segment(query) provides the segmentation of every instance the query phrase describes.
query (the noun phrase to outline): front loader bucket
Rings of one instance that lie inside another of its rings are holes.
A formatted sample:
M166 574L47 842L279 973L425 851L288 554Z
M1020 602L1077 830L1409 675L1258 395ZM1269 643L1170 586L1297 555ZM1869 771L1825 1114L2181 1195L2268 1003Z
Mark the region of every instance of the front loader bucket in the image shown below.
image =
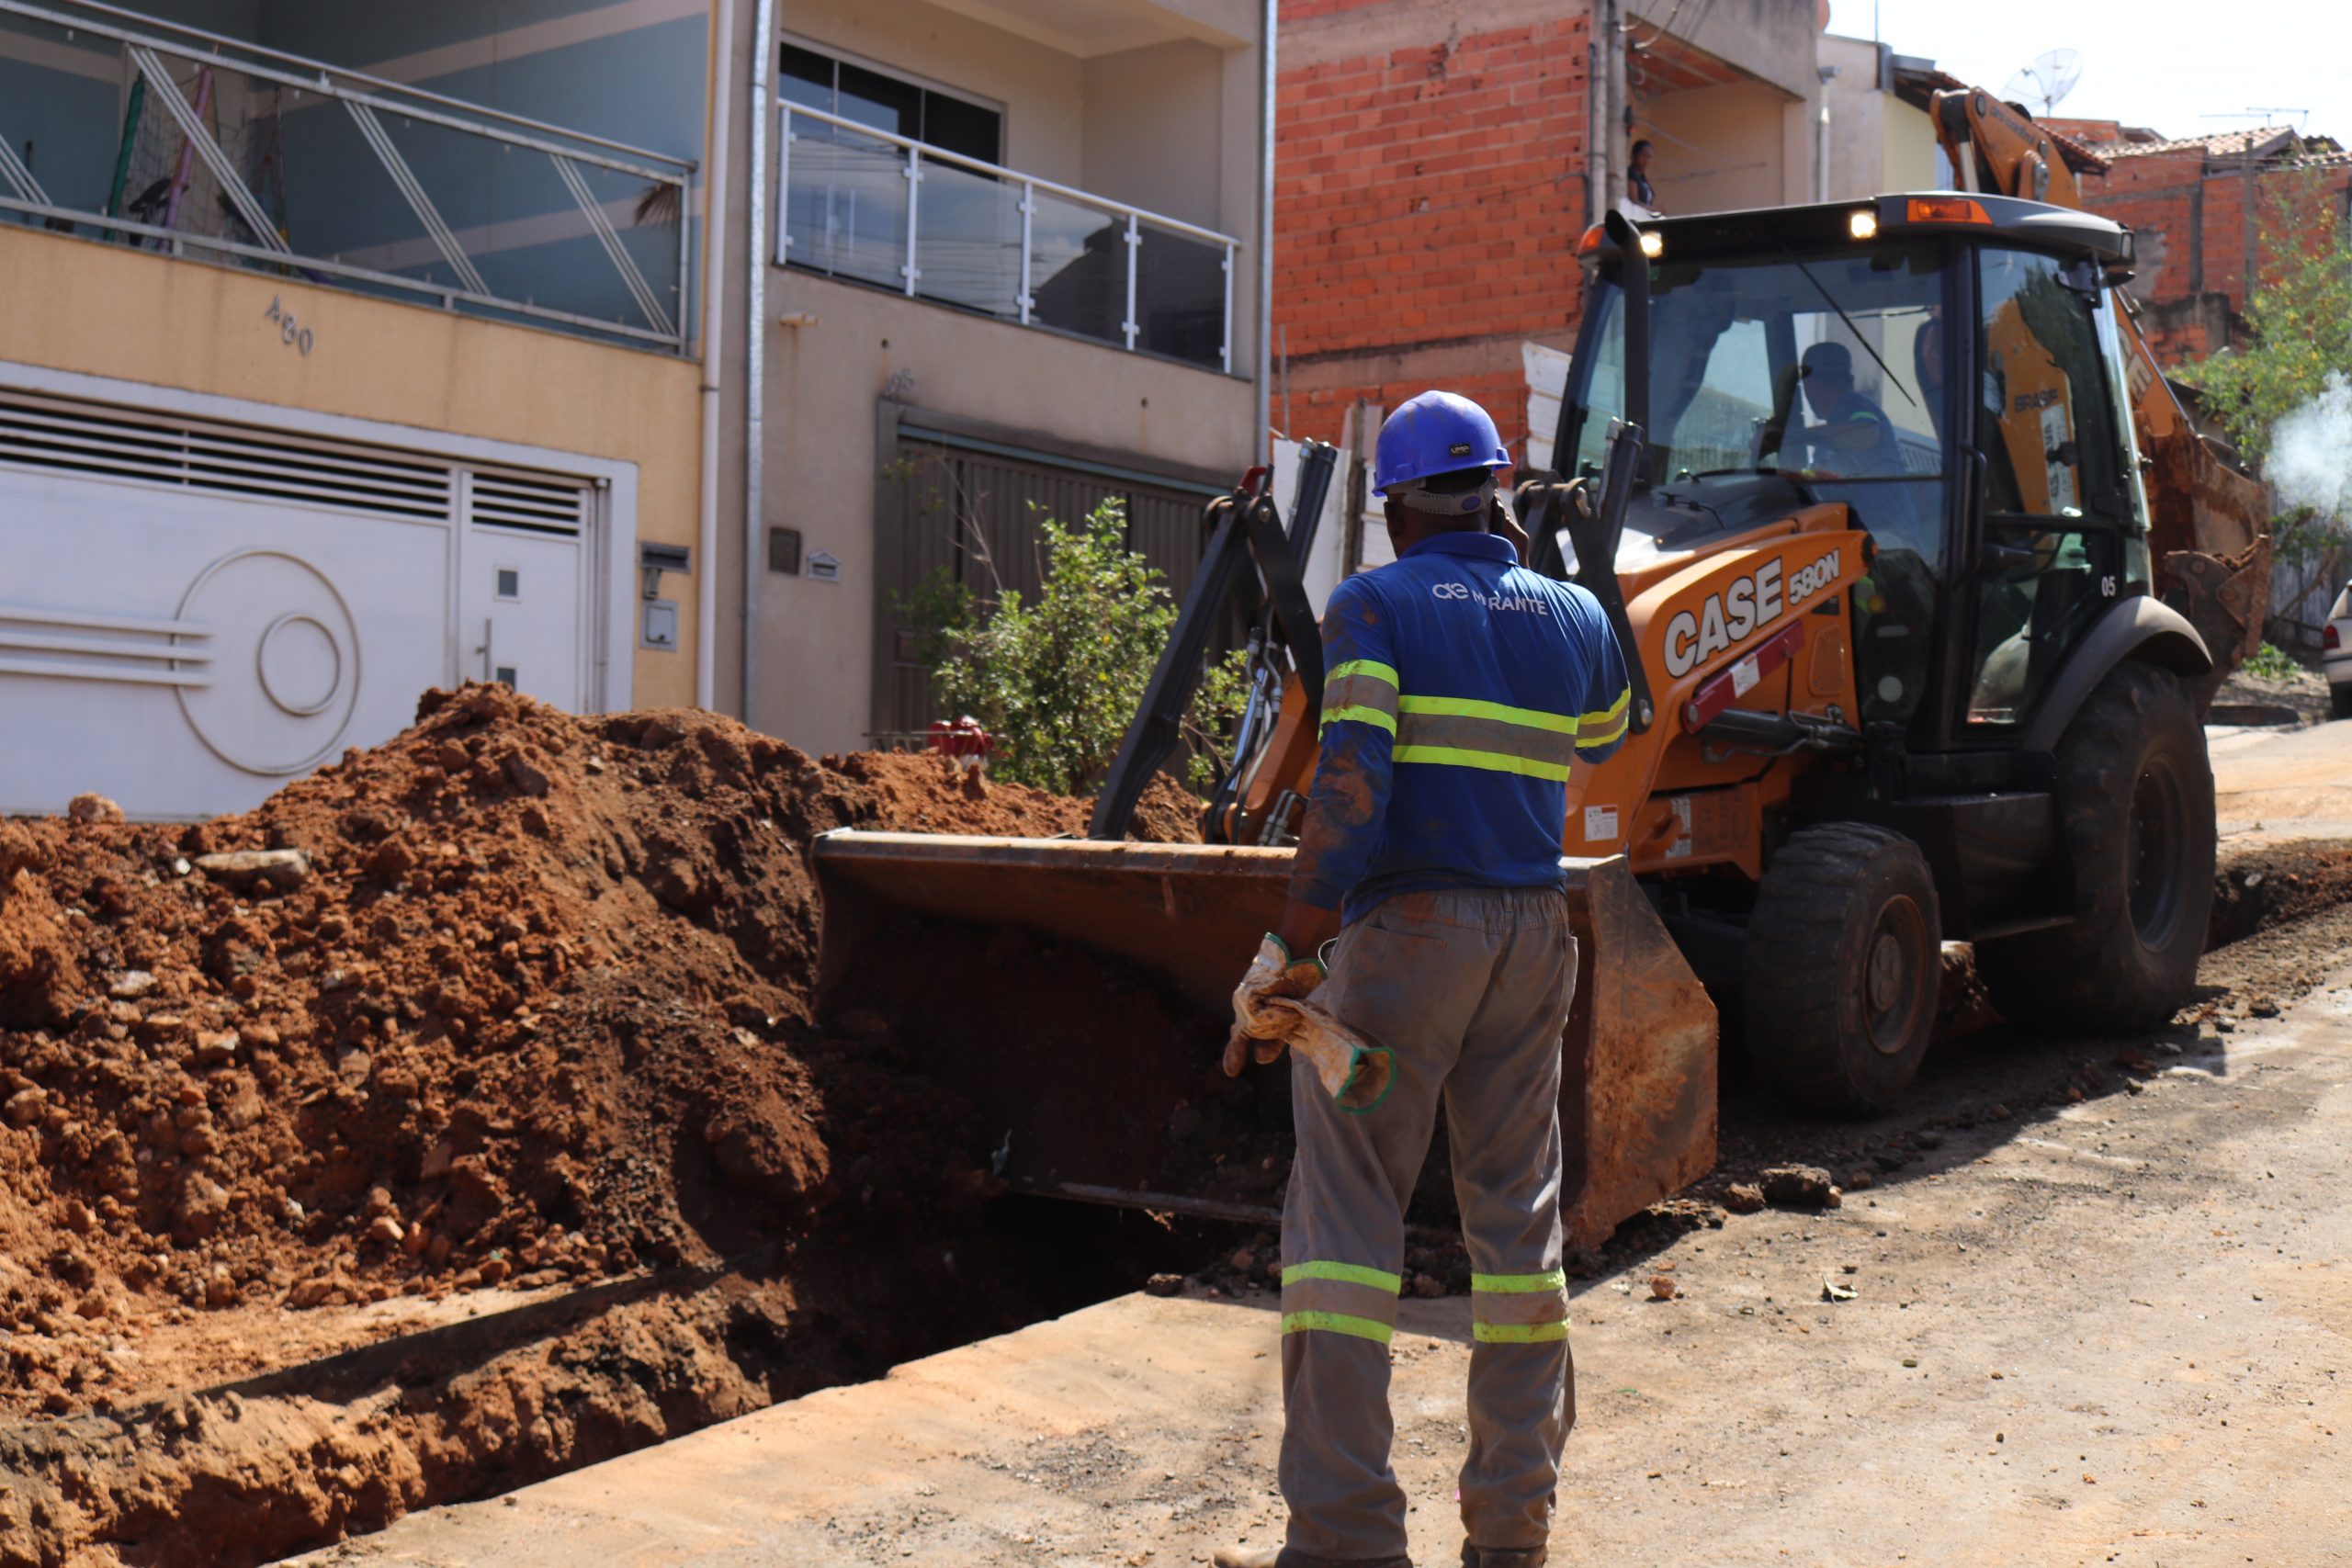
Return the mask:
M973 1103L986 1128L1006 1133L1002 1175L1030 1190L1256 1218L1265 1207L1188 1199L1169 1183L1201 1121L1194 1105L1216 1098L1231 990L1262 933L1279 923L1293 855L1290 850L846 831L819 837L813 852L824 908L817 1004L830 1017L859 1009L882 1015L903 1039L928 1043L923 1067ZM1572 918L1581 951L1579 985L1564 1043L1563 1126L1568 1177L1562 1203L1573 1240L1589 1246L1624 1219L1702 1176L1713 1164L1716 1098L1715 1010L1620 858L1569 862Z

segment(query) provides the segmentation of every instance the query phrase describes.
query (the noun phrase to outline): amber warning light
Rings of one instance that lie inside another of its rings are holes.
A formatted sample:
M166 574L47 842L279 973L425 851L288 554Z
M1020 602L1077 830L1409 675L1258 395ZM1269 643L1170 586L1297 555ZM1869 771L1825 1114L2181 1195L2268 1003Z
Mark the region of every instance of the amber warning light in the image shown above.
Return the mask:
M1912 223L1963 223L1990 226L1991 220L1979 202L1964 197L1912 197L1906 200L1906 221Z

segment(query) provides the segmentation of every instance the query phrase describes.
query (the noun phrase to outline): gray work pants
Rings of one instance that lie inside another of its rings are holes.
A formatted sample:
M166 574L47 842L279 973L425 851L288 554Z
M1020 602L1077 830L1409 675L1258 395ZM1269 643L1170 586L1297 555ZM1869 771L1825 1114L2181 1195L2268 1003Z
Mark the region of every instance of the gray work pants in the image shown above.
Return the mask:
M1484 1549L1528 1549L1546 1543L1563 1446L1574 1415L1561 1227L1560 1050L1578 963L1565 894L1546 889L1487 889L1396 895L1344 931L1316 1000L1368 1041L1393 1051L1396 1079L1385 1100L1363 1113L1341 1111L1294 1055L1292 1086L1298 1144L1283 1213L1283 1371L1286 1421L1279 1470L1294 1551L1327 1559L1379 1559L1407 1552L1406 1499L1390 1465L1389 1341L1402 1284L1404 1211L1424 1161L1442 1090L1459 1209L1473 1270L1474 1343L1468 1385L1469 1450L1460 1476L1460 1507L1468 1540Z

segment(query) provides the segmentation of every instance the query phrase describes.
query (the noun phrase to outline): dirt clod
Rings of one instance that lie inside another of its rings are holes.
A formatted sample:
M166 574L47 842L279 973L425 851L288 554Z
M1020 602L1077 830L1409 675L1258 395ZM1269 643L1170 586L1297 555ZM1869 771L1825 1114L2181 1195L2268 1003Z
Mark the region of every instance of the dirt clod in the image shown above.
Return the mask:
M1822 1209L1840 1206L1840 1193L1827 1170L1809 1166L1782 1166L1765 1169L1760 1175L1759 1182L1762 1199L1776 1207Z
M94 793L85 793L74 796L68 805L66 816L69 821L78 824L119 824L125 821L125 815L119 806L108 797Z

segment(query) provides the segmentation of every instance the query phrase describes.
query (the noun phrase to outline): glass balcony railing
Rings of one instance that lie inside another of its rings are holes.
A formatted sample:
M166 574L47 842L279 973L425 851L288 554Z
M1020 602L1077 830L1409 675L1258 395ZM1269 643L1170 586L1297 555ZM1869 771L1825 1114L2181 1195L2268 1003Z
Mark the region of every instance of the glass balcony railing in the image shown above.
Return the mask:
M1227 236L873 129L823 111L783 106L777 261L929 300L1227 372L1233 370L1232 288L1239 242Z
M689 232L695 163L442 96L90 0L0 0L0 219L134 248L202 256L265 273L684 353L691 338Z

